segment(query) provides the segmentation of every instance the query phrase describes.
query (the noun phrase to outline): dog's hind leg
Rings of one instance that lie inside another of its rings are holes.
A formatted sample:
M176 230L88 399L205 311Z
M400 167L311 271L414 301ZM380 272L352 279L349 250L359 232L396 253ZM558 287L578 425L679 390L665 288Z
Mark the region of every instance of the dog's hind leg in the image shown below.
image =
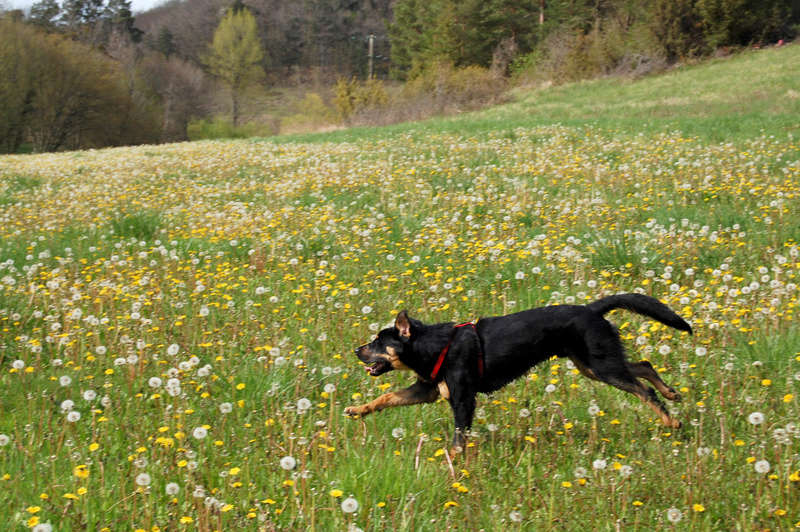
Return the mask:
M681 395L673 388L665 383L660 377L649 361L634 362L636 363L627 362L628 369L635 377L645 379L651 383L666 399L673 401L681 401Z
M643 385L630 374L625 371L625 374L619 373L611 375L604 375L598 376L601 380L617 388L630 393L637 397L654 411L658 415L665 426L673 428L680 428L681 422L671 416L664 405L659 399L653 389Z

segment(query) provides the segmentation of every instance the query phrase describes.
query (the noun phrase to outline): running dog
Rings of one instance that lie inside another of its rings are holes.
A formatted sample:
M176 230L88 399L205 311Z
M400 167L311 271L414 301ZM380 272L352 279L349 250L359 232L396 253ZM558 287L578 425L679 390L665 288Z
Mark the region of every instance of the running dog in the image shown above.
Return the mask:
M639 294L621 294L605 297L587 305L558 305L536 308L504 316L483 318L476 323L455 324L451 323L425 324L402 311L396 317L394 325L381 330L373 341L354 350L355 354L366 366L366 371L374 377L392 370L410 370L416 373L417 381L406 389L387 393L366 404L345 408L345 414L352 416L365 416L389 407L434 402L440 395L448 400L454 414L455 428L451 453L462 452L466 443L466 432L471 428L478 392L491 393L528 372L533 366L555 355L569 358L583 375L633 394L653 410L667 427L678 428L682 424L671 416L653 389L641 383L638 379L649 381L667 400L680 401L680 395L663 381L648 361L629 362L626 358L618 330L603 316L611 310L624 309L646 316L676 329L692 333L691 326L668 307L652 297Z

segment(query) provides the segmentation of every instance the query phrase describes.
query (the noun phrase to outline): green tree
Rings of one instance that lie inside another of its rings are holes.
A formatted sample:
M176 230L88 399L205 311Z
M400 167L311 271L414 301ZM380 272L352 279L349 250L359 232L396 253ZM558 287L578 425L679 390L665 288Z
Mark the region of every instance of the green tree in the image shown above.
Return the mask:
M672 62L682 57L697 55L703 47L703 41L699 21L694 8L695 0L655 0L652 10L652 30L658 43L665 55L668 61Z
M390 30L392 57L397 67L413 78L421 72L426 65L441 61L449 62L456 66L489 66L498 50L502 48L515 50L519 53L527 53L534 48L539 31L540 4L525 0L399 0L395 6L395 21Z
M789 26L792 21L792 0L696 0L696 9L701 21L706 40L712 48L734 45L746 45L763 41L770 41L790 36L791 32Z
M0 18L0 153L12 153L18 150L23 140L26 112L29 108L32 95L31 72L31 63L26 59L36 53L30 44L30 37L33 32L24 25L5 18Z
M248 9L235 10L230 9L220 23L214 34L213 42L205 61L211 73L225 82L230 87L232 106L232 121L234 126L238 126L239 116L239 108L241 93L247 86L263 78L264 72L261 63L264 58L264 54L258 34L255 19Z
M30 22L49 31L55 29L59 15L61 14L60 6L56 0L41 0L32 4L28 18Z

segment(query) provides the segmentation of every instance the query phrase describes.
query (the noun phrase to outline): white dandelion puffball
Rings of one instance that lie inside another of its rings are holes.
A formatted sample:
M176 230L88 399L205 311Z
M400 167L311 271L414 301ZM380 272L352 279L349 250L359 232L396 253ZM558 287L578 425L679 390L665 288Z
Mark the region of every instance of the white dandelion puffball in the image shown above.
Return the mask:
M762 474L767 474L770 470L770 463L766 460L760 460L754 463L754 467L756 472Z
M88 401L92 401L97 397L97 393L93 390L89 389L83 392L83 396L84 400Z
M140 474L136 476L135 481L136 484L141 487L145 487L149 486L151 482L151 478L149 474L145 473L140 473Z
M296 466L296 459L291 456L284 456L279 462L281 468L288 471L294 469Z
M760 412L752 412L748 417L748 422L752 424L753 425L758 425L764 422L764 414Z
M60 408L62 412L68 412L72 410L74 406L74 402L70 399L66 399L60 404Z
M607 461L604 459L598 459L594 460L592 465L593 469L598 470L602 470L606 468L607 466Z
M199 426L194 429L192 434L194 438L200 440L200 439L204 439L207 435L207 430L204 426Z
M297 406L298 411L303 412L307 410L311 407L311 401L306 398L302 398L297 401L296 407Z
M25 363L23 360L17 359L12 362L12 367L17 371L21 370L25 367Z
M545 392L547 393L551 393L555 391L556 390L556 386L552 384L548 384L545 388Z
M674 524L677 523L682 519L682 515L681 511L676 508L672 507L672 508L668 509L666 513L667 513L667 520Z
M8 435L4 434L0 434L0 447L7 446L10 442L10 438Z
M59 384L63 387L65 387L70 385L72 381L71 377L64 375L59 378Z
M392 430L392 436L396 439L401 439L405 436L406 432L404 428L400 427L397 427Z
M346 513L353 513L357 511L359 507L358 501L351 496L342 501L341 506L342 511Z
M68 412L66 417L68 421L73 423L78 421L81 417L81 416L80 412L73 410L69 412Z
M53 528L51 524L49 522L45 523L39 523L32 528L31 531L34 532L52 532Z
M224 402L219 405L219 409L221 413L226 414L231 412L233 408L231 403L229 402Z
M148 381L148 385L152 388L157 388L161 386L162 382L161 378L157 377L151 377Z
M173 343L168 347L167 352L168 355L173 356L177 355L180 349L178 345L178 344Z
M168 483L165 487L165 490L166 494L172 496L176 495L180 491L180 487L177 483L171 482L172 483Z

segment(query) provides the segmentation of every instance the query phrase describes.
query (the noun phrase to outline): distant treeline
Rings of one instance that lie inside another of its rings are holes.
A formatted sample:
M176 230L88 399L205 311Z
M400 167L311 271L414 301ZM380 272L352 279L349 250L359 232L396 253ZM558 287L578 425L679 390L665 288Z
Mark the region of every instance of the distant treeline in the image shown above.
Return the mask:
M256 20L259 44L263 49L256 67L265 74L257 82L265 87L332 87L338 79L366 78L370 63L376 78L404 80L428 79L437 87L437 73L469 68L471 79L483 79L476 69L485 69L496 77L560 82L603 75L649 73L677 62L744 46L767 45L794 38L800 29L800 0L307 0L300 2L273 0L174 0L134 17L128 0L39 0L28 13L0 10L0 152L45 151L187 139L189 122L214 115L222 99L217 96L225 87L207 59L214 34L228 11L246 9Z

